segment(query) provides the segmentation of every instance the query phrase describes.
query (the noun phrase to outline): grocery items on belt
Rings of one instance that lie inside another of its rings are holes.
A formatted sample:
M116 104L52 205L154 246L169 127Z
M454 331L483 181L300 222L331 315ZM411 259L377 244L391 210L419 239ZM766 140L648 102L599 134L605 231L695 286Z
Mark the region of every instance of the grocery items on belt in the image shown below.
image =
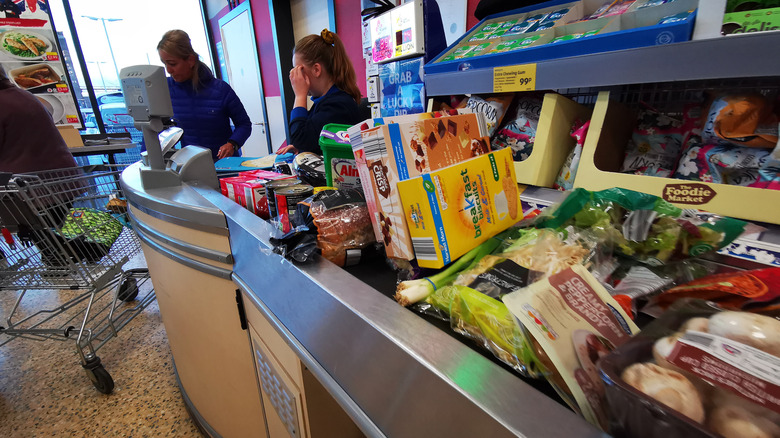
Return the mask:
M740 220L712 215L700 217L685 211L655 196L625 189L615 188L592 193L578 187L557 207L539 216L536 224L541 227L558 228L570 225L579 228L588 228L604 241L613 245L616 252L648 264L658 265L668 261L697 256L723 248L744 232L747 224Z
M325 178L328 186L345 189L352 189L363 190L349 139L348 130L351 125L333 124L326 124L323 128L320 135L319 144L323 152L323 156L325 171Z
M780 315L780 268L764 268L766 269L749 270L721 273L707 276L666 290L654 300L654 304L658 305L665 309L678 300L685 298L697 298L712 301L725 309L744 310L772 315Z
M511 150L505 149L484 155L398 183L398 188L417 263L422 267L439 268L451 262L494 235L508 228L522 219L519 196Z
M302 182L316 187L330 185L326 181L325 165L322 157L316 154L309 152L303 152L296 155L292 161L291 166L292 173L299 178Z
M640 331L621 307L586 268L580 265L574 265L568 269L542 279L503 297L503 301L525 330L541 347L550 361L545 368L550 372L558 374L557 379L548 378L564 399L590 422L604 429L608 428L605 392L597 367L599 359Z
M398 182L438 169L461 162L469 158L485 154L490 150L484 120L481 114L468 113L442 117L442 113L386 118L383 122L398 122L370 127L368 121L349 128L349 135L377 240L383 242L389 257L407 260L413 260L414 256L412 245L397 186Z
M780 359L780 320L745 312L723 311L712 303L699 300L682 300L646 327L640 334L602 359L599 365L604 380L611 418L609 431L617 436L630 436L640 438L669 438L718 435L726 437L774 437L780 435L780 404L778 398L777 364Z

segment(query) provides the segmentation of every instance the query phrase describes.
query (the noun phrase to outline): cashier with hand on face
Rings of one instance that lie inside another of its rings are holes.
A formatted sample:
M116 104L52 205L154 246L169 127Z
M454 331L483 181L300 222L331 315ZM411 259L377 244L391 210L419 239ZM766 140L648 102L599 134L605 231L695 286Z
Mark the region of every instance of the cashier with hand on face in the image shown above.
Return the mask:
M290 72L289 77L295 96L294 107L291 112L289 122L291 145L285 146L277 150L277 154L291 152L295 153L307 151L322 154L319 145L319 137L324 125L331 123L355 125L362 120L358 104L361 98L361 94L356 84L356 75L352 64L339 37L325 28L320 35L309 35L299 40L294 49L293 68ZM312 109L307 111L307 99L310 94L313 99Z
M172 30L165 33L157 47L160 58L169 74L168 83L176 124L183 129L182 146L193 145L200 146L210 149L214 160L237 155L239 149L251 134L252 124L242 103L229 84L216 78L208 67L198 59L198 55L192 47L188 34L181 30ZM229 125L232 120L235 130Z

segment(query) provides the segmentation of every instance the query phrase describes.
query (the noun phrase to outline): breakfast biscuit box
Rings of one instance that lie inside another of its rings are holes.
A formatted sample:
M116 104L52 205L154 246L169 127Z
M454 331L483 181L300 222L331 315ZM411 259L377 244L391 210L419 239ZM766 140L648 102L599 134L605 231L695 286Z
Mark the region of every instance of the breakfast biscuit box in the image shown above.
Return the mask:
M508 228L523 218L511 149L505 148L438 170L398 183L398 188L404 211L404 216L409 228L410 238L419 266L429 268L441 268L493 236Z
M396 187L398 183L431 171L443 168L489 152L489 141L483 115L470 113L444 117L411 119L406 117L403 122L381 125L361 130L358 125L351 127L350 137L357 167L365 193L368 207L377 240L383 242L389 257L410 260L415 258L400 198Z

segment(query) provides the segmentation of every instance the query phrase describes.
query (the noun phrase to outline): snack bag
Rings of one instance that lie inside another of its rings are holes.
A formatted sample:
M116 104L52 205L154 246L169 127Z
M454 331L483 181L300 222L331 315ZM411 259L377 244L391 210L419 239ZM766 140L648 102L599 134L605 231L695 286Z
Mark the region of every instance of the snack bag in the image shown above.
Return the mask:
M715 98L710 105L703 129L702 135L704 142L709 143L729 144L760 148L774 148L778 141L778 116L774 113L771 102L759 94L727 94Z
M501 123L507 110L513 98L513 94L509 93L504 93L486 97L472 96L465 102L465 107L477 112L484 113L487 125L488 136L491 137L497 128Z
M746 186L754 185L759 179L759 169L763 167L768 159L770 154L769 150L724 144L702 144L694 142L689 142L683 152L674 174L675 178L708 182Z
M596 365L599 359L640 331L622 308L586 268L579 265L575 265L561 272L544 278L524 288L506 295L502 300L524 329L541 348L547 360L546 369L553 374L548 379L567 402L592 424L606 430L607 424L605 390Z
M583 122L576 120L572 129L571 136L576 139L575 146L565 160L553 186L553 188L564 191L572 189L586 137L590 125L590 121Z
M510 116L505 117L505 121L493 136L491 143L494 149L502 149L509 146L512 150L514 161L522 161L528 158L532 152L543 101L543 96L533 94L529 95L524 94L518 97L517 101L514 105L514 110Z
M663 177L670 177L674 171L681 150L682 136L680 129L681 125L680 121L664 115L651 108L643 108L639 113L637 126L634 131L627 147L625 159L620 172Z

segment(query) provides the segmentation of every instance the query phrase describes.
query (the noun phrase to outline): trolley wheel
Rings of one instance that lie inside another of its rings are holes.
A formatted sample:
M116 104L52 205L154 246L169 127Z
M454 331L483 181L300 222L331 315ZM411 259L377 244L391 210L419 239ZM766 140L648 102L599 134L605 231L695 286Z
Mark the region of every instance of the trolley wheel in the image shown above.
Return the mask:
M102 365L99 357L92 355L94 356L88 356L86 364L82 364L88 377L98 391L104 394L110 394L114 387L114 382L112 378Z
M129 277L123 281L123 282L120 286L118 293L118 298L124 302L129 302L134 300L138 294L138 290L137 281L134 277Z

